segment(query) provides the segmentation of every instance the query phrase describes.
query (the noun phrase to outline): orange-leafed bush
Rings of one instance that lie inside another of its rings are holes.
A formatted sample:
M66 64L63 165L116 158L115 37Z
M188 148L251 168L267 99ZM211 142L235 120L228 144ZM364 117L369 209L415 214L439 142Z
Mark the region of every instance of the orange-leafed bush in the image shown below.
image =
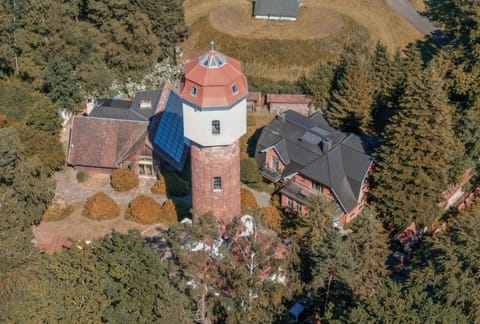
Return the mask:
M82 213L83 216L96 220L101 220L114 218L119 216L120 212L119 206L117 204L110 196L103 192L99 192L88 198L84 206Z
M58 204L54 204L54 205L49 206L45 211L42 217L42 221L49 222L60 221L66 218L72 214L75 208L73 205L67 205L63 207Z
M152 193L157 194L165 194L167 193L165 177L162 175L161 174L159 178L152 187L151 190Z
M137 175L132 170L128 169L118 169L112 172L111 179L111 185L115 191L123 192L128 191L135 188L139 185L139 180Z
M251 191L247 189L243 188L241 190L241 202L242 212L245 213L252 212L253 210L258 208L257 200Z
M157 223L159 220L161 209L161 204L151 197L140 195L134 199L130 202L129 207L126 212L126 218L133 221L143 224L150 224Z
M161 209L160 218L160 222L163 223L169 224L173 224L178 222L177 210L174 202L172 199L168 199L163 205Z
M263 218L266 225L276 231L279 232L281 231L282 215L278 209L279 208L277 208L273 206L268 206L264 208L263 209Z

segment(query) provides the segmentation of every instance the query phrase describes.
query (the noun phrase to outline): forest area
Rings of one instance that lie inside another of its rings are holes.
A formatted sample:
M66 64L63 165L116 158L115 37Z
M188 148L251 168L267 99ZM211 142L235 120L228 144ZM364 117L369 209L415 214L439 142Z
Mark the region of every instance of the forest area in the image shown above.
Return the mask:
M430 39L411 44L405 49L389 49L380 41L373 50L356 43L346 45L335 63L322 63L295 82L249 79L250 90L308 94L323 109L328 122L336 128L357 134L372 144L375 168L371 177L370 205L354 221L349 235L341 235L331 225L329 205L319 196L307 217L294 219L250 207L257 228L268 227L278 233L266 243L255 236L241 237L236 222L229 229L230 244L214 254L209 248L218 237L211 214L190 225L178 224L169 228L163 238L147 240L135 231L126 234L114 233L89 244L82 244L53 256L40 252L32 243L32 226L40 222L44 211L53 199L55 184L51 174L65 167L65 153L59 138L61 126L59 110L77 112L89 96L108 96L131 91L132 84L141 87L158 86L157 73L173 73L177 64L179 45L189 34L181 0L82 0L60 1L5 0L0 3L0 322L13 323L52 322L267 323L289 323L288 310L300 297L308 301L308 312L326 323L474 323L480 319L480 225L478 221L480 202L474 202L464 210L446 210L440 206L443 191L451 184L457 182L469 167L475 171L470 187L477 187L480 146L480 0L431 0L426 3L428 17L440 25L448 36L449 44L438 48ZM433 235L427 233L400 274L393 271L387 261L397 248L394 237L412 222L430 230L445 225L443 232ZM265 280L265 273L274 268L282 269L282 280ZM285 258L274 258L279 247L286 249ZM203 241L200 249L183 248Z

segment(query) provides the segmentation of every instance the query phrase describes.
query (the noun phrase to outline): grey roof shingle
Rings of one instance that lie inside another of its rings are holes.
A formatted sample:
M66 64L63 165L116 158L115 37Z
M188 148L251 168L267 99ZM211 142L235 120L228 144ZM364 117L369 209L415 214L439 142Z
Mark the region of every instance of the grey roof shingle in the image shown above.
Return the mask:
M271 147L279 148L278 143L285 143L289 159L283 172L282 177L288 176L296 172L300 173L313 180L332 189L332 190L343 210L348 213L357 205L361 192L361 187L372 162L372 157L365 153L360 137L352 134L345 134L329 126L321 113L316 113L309 118L290 110L278 116L265 126L258 140L255 157L259 165L265 165L265 149ZM331 147L327 150L326 141ZM286 151L282 146L281 151Z
M297 18L299 9L299 4L298 0L256 0L254 8L254 16L284 17L293 18Z

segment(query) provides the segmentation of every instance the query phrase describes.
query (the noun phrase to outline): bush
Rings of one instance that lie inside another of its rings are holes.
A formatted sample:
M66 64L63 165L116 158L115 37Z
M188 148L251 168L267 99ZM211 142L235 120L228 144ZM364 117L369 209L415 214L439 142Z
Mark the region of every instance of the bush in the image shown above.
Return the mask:
M163 175L160 175L159 179L158 179L152 187L151 190L152 193L157 194L166 194L167 192L166 187L166 183L165 179Z
M161 174L159 179L154 185L151 189L152 193L161 194L166 194L174 196L183 196L187 195L190 191L190 185L187 181L180 177L178 173L173 172L169 172L162 175Z
M151 197L140 195L134 199L130 202L129 207L126 212L125 218L142 224L150 224L157 223L159 220L161 209L161 204Z
M78 171L76 174L76 178L79 183L82 183L88 180L89 176L89 174L87 172L83 171Z
M115 191L123 192L128 191L137 187L139 183L138 177L132 170L128 169L118 169L114 170L111 176L111 185Z
M268 206L262 209L263 213L262 212L264 222L268 227L278 232L282 231L281 230L282 220L282 215L281 213L276 207L272 206Z
M241 181L247 184L253 183L257 183L262 182L262 178L259 172L257 164L254 158L247 158L242 160L241 159L240 165Z
M103 192L99 192L88 198L84 206L82 213L83 216L92 219L96 220L100 220L111 219L119 216L120 212L119 206L117 204L110 196Z
M178 222L178 218L177 211L174 201L172 199L168 199L163 205L161 209L160 218L160 222L163 223L169 224L173 224Z
M242 188L241 191L241 201L242 213L247 213L251 212L259 207L256 199L252 192L248 189Z
M63 209L60 205L56 204L55 205L49 206L42 216L42 221L48 222L59 221L64 219L71 215L75 209L73 205L66 205Z

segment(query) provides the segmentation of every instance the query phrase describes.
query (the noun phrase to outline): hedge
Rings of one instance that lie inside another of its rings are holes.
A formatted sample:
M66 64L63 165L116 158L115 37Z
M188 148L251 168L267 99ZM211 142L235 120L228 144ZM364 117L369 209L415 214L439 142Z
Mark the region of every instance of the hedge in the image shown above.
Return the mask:
M163 205L161 209L160 218L160 222L163 223L169 224L173 224L178 222L178 217L176 207L174 202L172 199L168 199Z
M131 201L125 215L125 218L142 224L153 224L159 222L160 215L161 211L161 204L157 202L154 198L142 195L140 195Z
M115 191L123 192L131 190L135 188L139 185L139 181L138 177L136 173L129 169L118 169L114 170L111 176L111 185Z
M44 213L42 217L42 221L49 222L58 221L62 220L66 218L72 214L75 208L74 206L69 204L62 208L60 205L56 204L53 205L48 207L46 211Z
M190 191L190 184L176 173L174 172L169 172L161 175L159 179L154 185L151 189L152 193L161 194L166 194L174 196L183 196L187 195Z
M119 207L115 201L109 196L103 192L99 192L87 199L82 212L82 215L88 218L96 220L102 220L115 218L120 215L120 211Z
M254 195L250 190L243 188L241 190L241 201L242 213L247 213L252 212L253 209L257 209L259 207L256 199Z
M279 232L281 231L282 223L282 215L280 211L276 207L272 206L268 206L262 209L263 213L262 213L265 225L266 225L276 231Z

